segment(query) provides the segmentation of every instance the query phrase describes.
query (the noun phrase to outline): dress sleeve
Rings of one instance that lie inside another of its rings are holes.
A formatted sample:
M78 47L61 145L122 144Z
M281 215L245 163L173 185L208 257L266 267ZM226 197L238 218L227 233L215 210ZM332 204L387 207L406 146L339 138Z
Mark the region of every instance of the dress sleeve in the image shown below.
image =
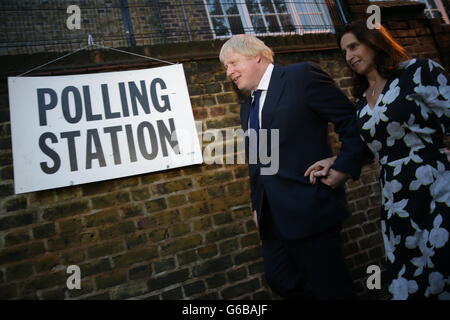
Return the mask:
M428 59L420 61L417 68L414 73L413 80L415 84L415 92L421 99L415 99L420 106L422 114L425 115L433 112L438 118L444 129L445 135L450 136L450 75L446 72L442 66L432 60Z

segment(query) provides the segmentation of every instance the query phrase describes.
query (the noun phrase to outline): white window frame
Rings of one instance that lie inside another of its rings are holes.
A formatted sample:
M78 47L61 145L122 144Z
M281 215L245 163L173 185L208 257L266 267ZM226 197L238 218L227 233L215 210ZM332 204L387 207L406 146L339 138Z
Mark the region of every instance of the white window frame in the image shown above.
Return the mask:
M444 6L443 5L441 0L434 0L435 3L437 8L431 8L433 7L429 4L429 0L423 0L419 2L424 2L427 8L424 10L427 12L429 12L430 16L433 17L433 12L438 12L441 14L442 18L446 24L449 24L450 23L449 18L446 11Z
M295 25L298 34L315 33L327 33L335 31L333 27L329 28L325 28L322 30L318 29L308 30L301 28L302 24L301 20L300 15L307 15L318 16L317 12L308 12L304 13L304 12L300 13L296 6L296 2L299 0L288 0L286 4L287 4L292 17L294 18ZM317 3L312 3L318 6L321 11L320 14L327 25L332 26L333 24L328 8L324 0ZM305 2L309 7L311 4L311 0L305 0Z
M241 20L243 27L245 33L260 36L270 36L291 34L293 33L302 35L308 33L326 33L335 32L334 27L332 27L333 23L327 6L324 0L320 0L320 2L313 4L318 6L321 11L320 13L315 12L310 12L311 15L318 15L320 14L325 23L328 27L327 28L306 30L302 27L302 22L299 14L309 14L307 13L300 13L296 6L296 2L300 0L286 0L285 3L287 9L287 13L292 20L295 31L289 32L270 32L258 33L253 26L251 19L251 15L248 10L246 5L245 0L237 0L235 4L236 4ZM222 39L232 37L231 28L227 18L226 22L229 34L220 36L216 35L212 21L212 17L225 17L229 16L225 12L222 2L228 2L231 0L226 0L220 1L224 15L211 15L208 8L207 0L204 0L204 3L211 31L212 30L214 39ZM262 16L265 26L268 31L268 24L265 18L267 16L273 15L275 16L280 27L282 27L279 15L285 14L278 12L275 4L270 0L272 3L276 13L268 13L263 11L261 7L261 3L258 1L260 12L258 15ZM313 0L302 0L306 2Z

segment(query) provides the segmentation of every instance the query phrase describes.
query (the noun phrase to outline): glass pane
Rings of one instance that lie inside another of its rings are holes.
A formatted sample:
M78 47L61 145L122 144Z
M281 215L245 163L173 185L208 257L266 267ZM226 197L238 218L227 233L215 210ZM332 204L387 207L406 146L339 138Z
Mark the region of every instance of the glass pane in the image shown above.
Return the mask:
M441 15L440 11L434 10L431 12L433 13L433 17L438 19L441 20L442 18L442 13Z
M286 32L290 32L295 31L295 28L290 15L281 15L279 16L282 26L283 30Z
M224 18L222 18L212 17L212 21L214 29L215 32L217 36L224 36L229 35L229 31L228 27Z
M303 26L307 26L311 25L311 20L309 15L302 14L301 16L300 14L301 23Z
M325 27L325 22L324 22L322 14L318 13L320 14L315 14L311 15L312 24L314 25L321 26Z
M266 20L268 23L268 27L270 32L280 32L281 30L278 22L275 15L269 15L271 16L266 16Z
M319 3L318 2L324 3L323 2L325 1L313 1L315 2L310 2L310 10L314 12L319 12L321 11L319 7Z
M274 1L276 9L278 13L287 13L287 8L285 2L286 1L280 0L276 0Z
M263 20L261 16L254 15L250 17L253 25L253 27L256 33L264 33L267 31Z
M227 1L223 1L224 11L225 9L226 14L239 14L237 7L234 0L225 0Z
M220 0L209 0L207 1L208 5L208 9L211 15L223 15L222 6L221 8Z
M303 2L299 2L297 1L295 2L299 13L304 13L308 12L307 5Z
M230 25L232 34L241 34L245 33L244 30L241 19L242 18L234 16L228 18L229 20Z
M250 14L260 13L258 3L256 0L246 0L246 2L247 8Z
M261 1L261 5L263 12L264 13L273 13L275 12L271 0L263 0Z
M430 8L435 9L437 8L436 4L434 0L427 0L428 4L429 4Z

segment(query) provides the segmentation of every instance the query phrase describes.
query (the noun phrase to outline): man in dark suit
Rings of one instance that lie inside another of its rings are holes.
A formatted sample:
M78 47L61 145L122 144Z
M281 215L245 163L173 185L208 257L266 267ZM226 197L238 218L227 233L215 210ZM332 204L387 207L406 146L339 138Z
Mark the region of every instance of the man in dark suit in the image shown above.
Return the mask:
M219 58L226 68L227 74L240 91L252 93L241 106L241 120L243 131L248 129L278 131L278 141L268 139L267 146L262 146L269 154L278 152L279 168L275 174L263 174L264 166L260 160L249 164L253 218L259 230L262 242L266 279L271 288L284 298L350 299L354 297L352 281L342 256L340 234L343 220L349 215L343 185L349 177L358 178L361 170L364 146L357 130L354 106L336 86L331 78L315 64L307 62L285 66L273 66L273 52L262 41L251 35L235 35L223 45ZM328 141L328 121L333 123L342 143L341 150L327 176L322 178L320 183L313 184L304 175L307 168L317 161L332 156ZM246 147L247 154L253 151L251 142ZM256 134L258 143L264 142Z

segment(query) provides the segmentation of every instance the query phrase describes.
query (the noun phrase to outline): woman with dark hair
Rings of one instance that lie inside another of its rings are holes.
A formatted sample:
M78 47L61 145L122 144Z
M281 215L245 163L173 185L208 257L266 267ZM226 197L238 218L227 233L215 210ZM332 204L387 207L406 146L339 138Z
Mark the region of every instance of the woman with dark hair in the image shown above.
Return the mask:
M344 57L354 76L353 94L356 99L358 125L361 137L380 163L380 181L382 192L381 226L387 262L388 289L394 299L450 299L450 163L444 153L443 137L450 134L450 77L438 63L428 59L410 59L404 48L394 41L385 28L368 29L364 20L348 24L338 39ZM333 157L314 163L304 174L309 176L312 183L327 178L329 168L333 166Z

